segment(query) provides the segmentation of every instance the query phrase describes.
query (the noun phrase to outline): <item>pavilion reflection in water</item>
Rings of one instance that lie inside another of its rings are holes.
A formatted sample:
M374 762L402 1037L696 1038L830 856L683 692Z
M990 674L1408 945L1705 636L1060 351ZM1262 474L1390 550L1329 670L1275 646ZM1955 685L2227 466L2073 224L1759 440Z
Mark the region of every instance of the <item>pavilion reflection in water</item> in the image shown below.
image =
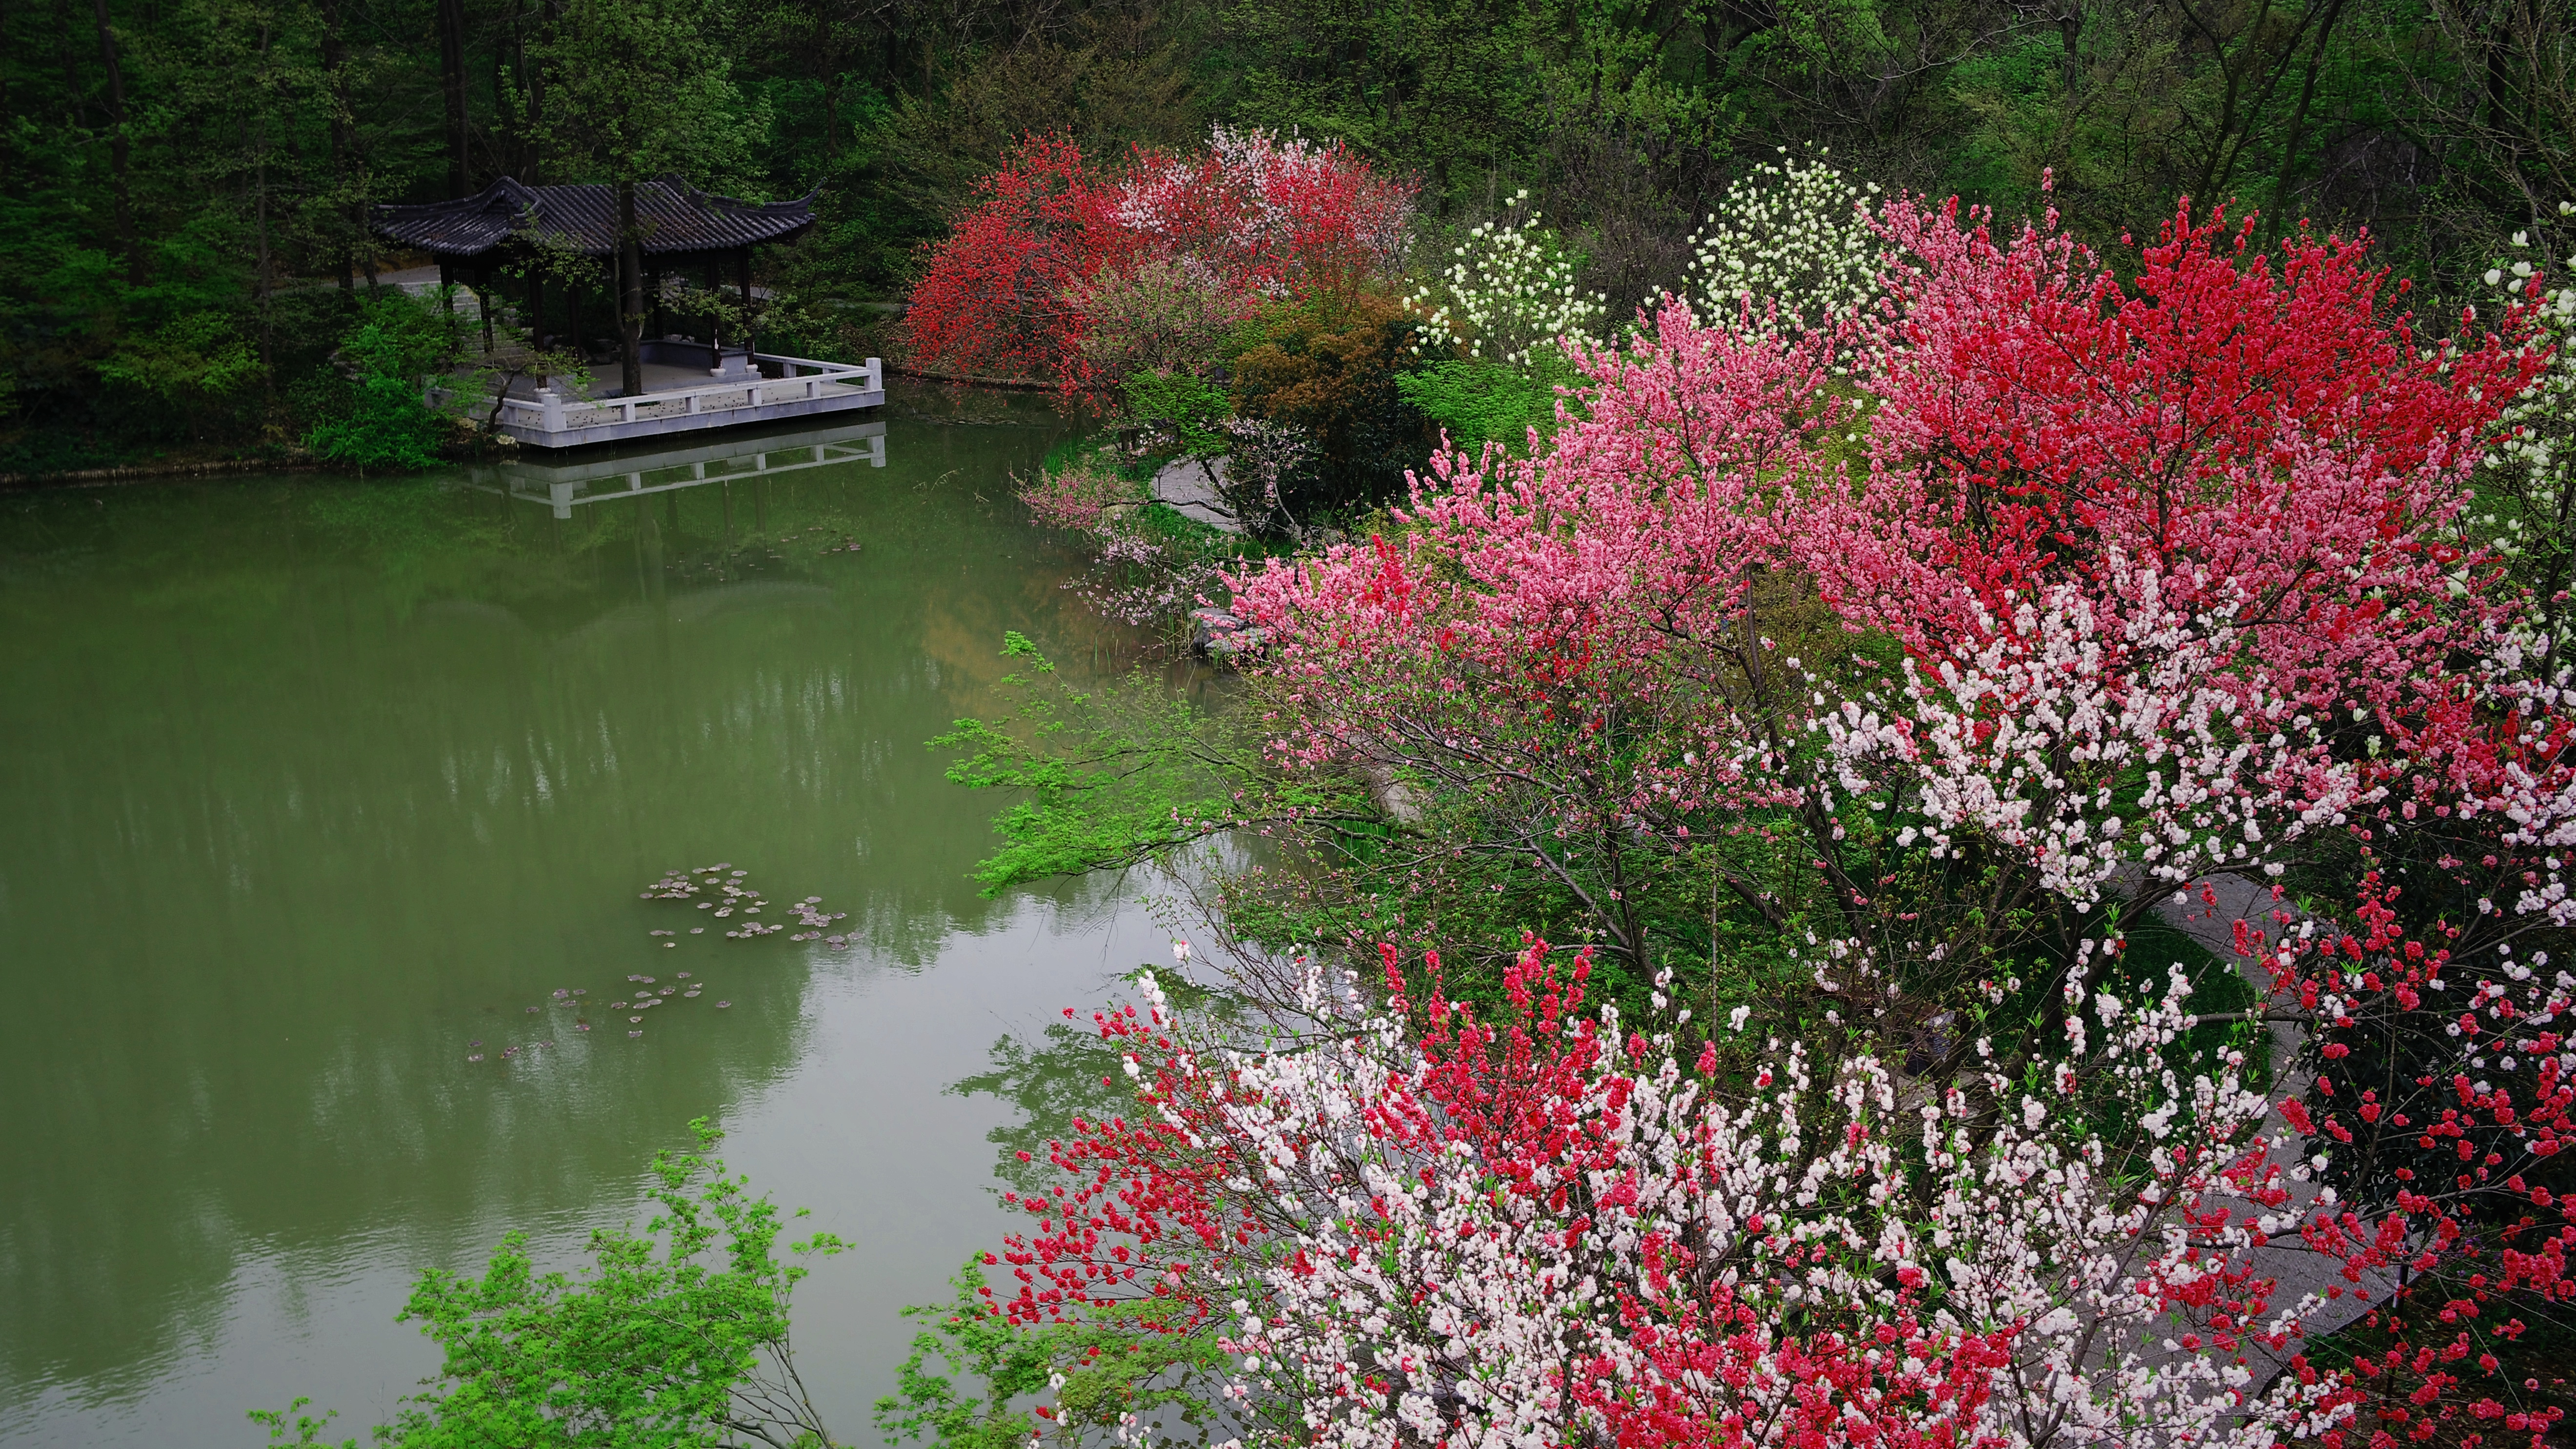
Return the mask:
M517 460L475 470L471 486L549 507L556 520L567 520L582 506L725 483L766 479L815 467L863 462L880 469L886 462L886 423L870 422L748 438L735 436L691 447L638 451L616 456L587 456L575 461Z

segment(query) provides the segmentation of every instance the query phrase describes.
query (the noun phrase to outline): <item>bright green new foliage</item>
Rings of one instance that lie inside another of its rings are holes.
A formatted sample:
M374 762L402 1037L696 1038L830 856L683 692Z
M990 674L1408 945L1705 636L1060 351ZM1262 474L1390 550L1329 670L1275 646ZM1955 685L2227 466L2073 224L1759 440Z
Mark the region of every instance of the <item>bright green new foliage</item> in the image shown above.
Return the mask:
M1517 455L1527 455L1532 429L1543 438L1554 433L1559 384L1574 381L1574 372L1555 351L1542 349L1524 366L1474 359L1456 359L1435 363L1420 371L1397 376L1395 385L1406 401L1442 428L1451 446L1474 458L1490 444Z
M1003 683L1024 692L1020 714L995 720L963 719L928 745L962 753L946 770L950 781L976 788L1003 788L1027 793L994 822L1008 843L975 873L990 895L1026 881L1137 864L1230 829L1240 816L1228 782L1243 778L1259 750L1221 720L1143 685L1086 692L1068 688L1032 642L1015 632L1006 634L1004 654L1027 662L1032 674L1006 676Z
M692 1449L748 1442L785 1446L830 1443L795 1369L789 1343L789 1296L808 1268L779 1262L780 1210L707 1154L721 1134L702 1119L692 1124L699 1150L656 1154L650 1195L658 1210L641 1235L621 1227L592 1235L592 1267L577 1275L538 1272L521 1233L507 1235L480 1278L439 1271L424 1274L404 1312L446 1351L441 1373L381 1437L406 1449L490 1449L494 1446L616 1446L620 1449ZM790 1249L797 1257L840 1252L842 1241L820 1233Z
M453 320L402 293L392 292L369 303L364 320L346 336L336 357L348 380L342 407L315 424L303 441L320 458L364 470L428 468L437 461L443 423L424 401L424 378L442 369L454 349Z

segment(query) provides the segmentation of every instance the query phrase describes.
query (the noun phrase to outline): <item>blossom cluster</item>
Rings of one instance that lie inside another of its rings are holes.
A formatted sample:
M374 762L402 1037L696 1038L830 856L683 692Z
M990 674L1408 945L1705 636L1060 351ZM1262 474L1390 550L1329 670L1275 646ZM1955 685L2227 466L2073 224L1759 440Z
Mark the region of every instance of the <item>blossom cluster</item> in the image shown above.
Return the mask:
M1761 163L1731 185L1705 219L1706 230L1691 238L1690 297L1711 318L1731 319L1744 314L1764 325L1828 328L1859 313L1878 295L1883 246L1871 215L1876 183L1855 184L1827 161L1827 150L1800 157L1783 148L1783 161Z
M2534 344L2550 353L2550 366L2505 409L2504 420L2509 430L2496 449L2506 464L2525 472L2534 487L2554 494L2566 491L2564 481L2576 467L2566 436L2571 420L2576 420L2576 357L2569 356L2565 343L2576 327L2576 287L2563 280L2550 287L2529 258L2518 258L2485 274L2487 285L2506 289L2507 304L2533 303ZM2529 251L2531 240L2528 231L2516 233L2511 242L2517 251ZM2560 203L2560 216L2576 215L2576 203Z
M1194 281L1224 294L1282 299L1309 285L1343 285L1391 266L1402 250L1413 204L1409 190L1379 175L1338 143L1319 144L1258 129L1215 126L1205 150L1190 154L1143 152L1134 158L1114 194L1116 220L1159 254L1176 258Z
M2576 288L2562 278L2553 284L2526 254L2485 273L2487 286L2497 289L2506 309L2524 311L2531 319L2530 348L2547 359L2544 368L2503 411L2504 431L2493 449L2490 499L2496 509L2487 516L2499 555L2522 569L2544 597L2544 607L2521 625L2532 649L2554 662L2567 655L2573 626L2558 595L2569 583L2570 549L2560 524L2568 500L2576 497L2576 332ZM2528 253L2534 244L2527 230L2511 237L2514 251ZM2576 204L2560 203L2561 218L2576 214Z
M1413 195L1344 147L1218 127L1204 150L1188 153L1137 150L1116 175L1106 172L1070 141L1031 137L985 180L945 241L930 249L905 322L916 362L968 374L1047 379L1071 388L1123 380L1099 375L1095 351L1084 348L1094 311L1127 297L1142 269L1164 266L1195 294L1194 311L1225 319L1244 316L1264 301L1316 290L1345 290L1390 265L1402 247Z
M1522 190L1506 200L1507 219L1476 224L1452 249L1453 259L1434 282L1406 297L1407 304L1424 312L1435 329L1457 335L1468 357L1526 365L1535 347L1563 338L1595 338L1608 311L1604 296L1577 290L1577 263L1555 232L1539 225L1543 215L1534 209L1524 216L1518 210L1529 194Z
M1800 1041L1761 1044L1749 1093L1727 1090L1712 1040L1685 1066L1683 1009L1651 1037L1584 1003L1588 951L1562 970L1545 943L1529 942L1506 980L1511 1009L1489 1024L1438 992L1416 1001L1391 947L1382 1006L1364 1010L1355 980L1328 996L1312 970L1304 1006L1324 1032L1295 1044L1248 1050L1196 1035L1147 976L1140 1005L1094 1016L1139 1091L1137 1116L1082 1121L1050 1150L1061 1185L1011 1200L1033 1223L987 1261L1018 1279L987 1312L1025 1327L1077 1321L1126 1301L1157 1302L1167 1332L1215 1334L1237 1365L1225 1395L1258 1438L1374 1449L1402 1443L1996 1445L2117 1444L2152 1423L2159 1443L2259 1445L2294 1436L2341 1444L2377 1374L2402 1378L2419 1408L2462 1384L2448 1357L2330 1375L2304 1358L2302 1338L2393 1299L2398 1270L2427 1271L2463 1241L2429 1197L2367 1217L2339 1198L2304 1142L2323 1130L2293 1103L2286 1119L2250 1081L2244 1052L2193 1053L2191 984L2178 972L2134 1002L2071 980L2065 1052L2043 1081L2014 1078L1983 1039L1972 1071L1931 1081L1863 1052L1827 1064ZM2475 1294L2570 1297L2564 1226L2490 1257ZM2314 993L2342 944L2307 936L2274 958L2284 987ZM2466 1397L2464 1415L2534 1437L2554 1420ZM2569 1131L2568 1093L2520 1103L2538 1134ZM2281 1292L2283 1263L2303 1256L2332 1266L2311 1290ZM2374 968L2407 951L2382 933L2359 956ZM2473 1111L2508 1121L2514 1108L2491 1094ZM2143 1132L2117 1132L2122 1106L2142 1115Z
M1246 674L1282 777L1393 780L1440 812L1433 853L1522 861L1572 902L1593 943L1570 961L1529 940L1483 1013L1445 996L1439 964L1383 949L1384 993L1306 965L1285 1038L1249 1041L1145 999L1094 1021L1137 1090L1134 1113L1076 1122L1006 1252L996 1320L1049 1325L1139 1297L1237 1357L1229 1400L1247 1438L1273 1444L1995 1446L2538 1443L2559 1417L2516 1352L2520 1305L2574 1302L2576 1054L2563 1027L2576 984L2548 955L2576 914L2576 697L2522 623L2535 601L2472 521L2472 475L2552 361L2525 300L2492 330L2424 344L2356 245L2299 237L2267 255L2242 224L2181 209L2125 277L2043 219L2001 238L1976 212L1898 197L1870 219L1887 305L1825 326L1743 328L1672 305L1618 346L1575 344L1580 406L1533 457L1440 455L1380 535L1238 577L1235 607L1267 640ZM1751 999L1698 996L1637 892L1671 861L1708 873L1707 899L1758 924L1783 963ZM1649 1020L1585 1000L1602 963L1654 985ZM2136 941L2181 920L2211 963L2141 958ZM2316 1338L2367 1330L2341 1368L2309 1355Z

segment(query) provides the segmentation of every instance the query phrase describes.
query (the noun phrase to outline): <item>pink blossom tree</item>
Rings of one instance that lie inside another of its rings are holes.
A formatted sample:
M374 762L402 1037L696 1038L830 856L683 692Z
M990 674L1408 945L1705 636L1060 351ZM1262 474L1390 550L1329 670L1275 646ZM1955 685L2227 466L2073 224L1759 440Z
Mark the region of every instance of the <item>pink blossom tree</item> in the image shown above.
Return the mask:
M1077 1125L1007 1259L1025 1290L994 1312L1038 1324L1129 1293L1178 1299L1240 1359L1239 1412L1269 1437L1346 1444L2254 1444L2541 1437L2556 1420L2512 1358L2513 1304L2565 1304L2576 1228L2556 1159L2570 1132L2574 976L2548 969L2576 827L2566 686L2525 648L2513 586L2463 522L2470 469L2537 361L2516 332L2424 345L2350 245L2294 238L2273 262L2182 212L2128 283L2043 225L1999 246L1978 217L1899 201L1886 211L1892 305L1860 334L1713 326L1669 303L1624 347L1575 351L1586 385L1533 458L1441 456L1382 535L1241 578L1237 602L1269 640L1248 681L1275 782L1364 777L1416 817L1373 857L1382 871L1483 855L1555 881L1595 941L1565 974L1530 942L1480 1016L1388 948L1382 1000L1312 971L1265 1042L1193 1027L1156 998L1097 1023L1139 1087L1136 1113ZM1676 872L1759 924L1767 965L1687 955L1639 902ZM2135 948L2224 889L2247 902L2203 966ZM2419 823L2445 842L2421 904L2376 870ZM2308 1357L2311 1337L2358 1325L2389 1340L2342 1368ZM1638 1022L1583 1003L1614 964ZM1840 388L1830 359L1857 334L1868 366Z

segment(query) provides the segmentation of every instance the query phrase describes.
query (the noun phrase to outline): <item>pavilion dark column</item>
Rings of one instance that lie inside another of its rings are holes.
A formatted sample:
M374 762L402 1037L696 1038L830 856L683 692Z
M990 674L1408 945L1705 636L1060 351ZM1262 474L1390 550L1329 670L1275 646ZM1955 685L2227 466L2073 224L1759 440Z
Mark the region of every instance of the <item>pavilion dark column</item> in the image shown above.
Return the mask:
M706 292L711 300L720 296L720 258L710 253L706 260ZM720 349L723 341L720 322L714 313L710 312L707 316L710 345Z
M443 303L448 312L453 313L453 303L452 288L454 284L454 270L449 260L442 256L438 263L439 285L441 289Z
M753 346L753 328L750 320L753 315L749 247L738 248L736 253L739 283L739 300L744 320L743 333L743 344L747 351Z
M491 290L493 271L488 262L481 270L476 283L481 324L483 349L486 354L492 353L495 346L491 299Z
M638 224L636 188L631 179L618 183L619 231L616 239L618 263L617 328L621 354L624 396L639 396L645 391L642 371L641 340L645 323L643 295L643 254Z

